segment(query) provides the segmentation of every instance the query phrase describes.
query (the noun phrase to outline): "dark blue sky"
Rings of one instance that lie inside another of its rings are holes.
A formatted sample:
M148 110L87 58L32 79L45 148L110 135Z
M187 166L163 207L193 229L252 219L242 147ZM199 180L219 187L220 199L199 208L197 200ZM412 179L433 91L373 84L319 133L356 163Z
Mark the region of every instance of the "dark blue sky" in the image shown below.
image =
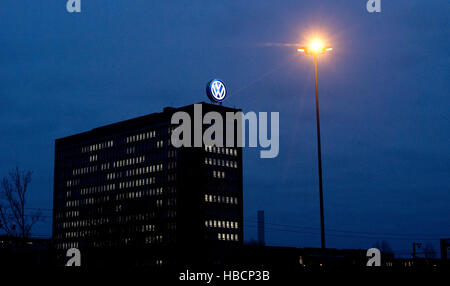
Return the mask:
M339 248L356 247L367 248L385 237L398 254L408 254L413 238L426 243L442 236L450 236L450 84L450 5L448 0L382 1L382 13L370 14L365 10L366 0L278 1L249 0L207 1L82 0L82 14L68 14L63 0L26 1L22 0L2 0L0 6L0 175L15 166L34 170L31 207L52 208L54 139L110 123L162 110L166 106L180 106L206 100L203 87L210 78L219 77L227 83L230 94L226 104L242 108L246 111L280 111L280 156L275 159L259 159L259 150L246 150L244 156L245 240L256 237L256 210L266 210L268 244L316 247L320 245L317 177L313 66L311 58L296 53L295 49L282 43L305 43L307 36L317 31L327 38L335 51L319 59L319 76L323 149L325 209L328 246ZM37 235L51 234L51 218L34 229Z

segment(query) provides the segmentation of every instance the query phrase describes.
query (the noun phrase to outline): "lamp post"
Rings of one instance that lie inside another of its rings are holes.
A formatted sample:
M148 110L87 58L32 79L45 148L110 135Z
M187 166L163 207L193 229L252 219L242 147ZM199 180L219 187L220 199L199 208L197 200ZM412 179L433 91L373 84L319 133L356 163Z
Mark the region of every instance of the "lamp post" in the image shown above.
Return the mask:
M307 47L303 47L298 49L299 52L303 52L307 55L312 55L314 59L315 80L316 102L316 110L317 132L318 160L319 185L320 205L321 236L321 248L324 249L326 248L325 239L324 213L323 198L322 170L321 147L320 128L319 105L318 88L318 84L317 61L318 55L323 54L332 50L331 47L324 46L322 42L316 39Z

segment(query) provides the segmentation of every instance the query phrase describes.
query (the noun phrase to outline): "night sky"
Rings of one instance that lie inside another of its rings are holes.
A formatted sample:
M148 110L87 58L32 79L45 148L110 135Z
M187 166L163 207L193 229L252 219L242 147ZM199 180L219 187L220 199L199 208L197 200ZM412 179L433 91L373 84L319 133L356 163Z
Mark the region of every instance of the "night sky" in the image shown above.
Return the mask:
M47 219L34 229L35 236L50 236L53 181L54 140L99 126L159 111L166 106L181 106L207 100L204 89L208 79L219 77L227 84L229 95L225 105L249 111L280 112L280 155L275 159L259 159L259 149L244 149L244 216L246 241L256 238L256 211L262 209L266 211L267 244L303 247L320 247L320 236L313 64L312 58L298 53L292 44L306 44L309 36L319 33L334 48L333 53L319 57L319 78L324 178L325 218L328 248L370 248L376 241L387 240L397 255L410 255L412 241L433 242L438 253L438 238L450 236L450 51L450 5L448 0L382 1L382 13L370 14L366 11L366 0L278 1L249 0L206 1L82 0L82 14L68 14L63 0L2 0L0 6L0 173L3 177L14 166L34 171L29 208L43 208Z

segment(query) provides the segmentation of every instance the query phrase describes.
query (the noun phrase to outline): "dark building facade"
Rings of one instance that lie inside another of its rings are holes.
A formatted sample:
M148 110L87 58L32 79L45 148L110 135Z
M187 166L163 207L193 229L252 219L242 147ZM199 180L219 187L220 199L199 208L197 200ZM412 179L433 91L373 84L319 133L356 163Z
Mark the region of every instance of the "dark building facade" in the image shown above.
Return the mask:
M176 126L170 123L174 112L183 111L194 117L194 104L179 108L165 108L164 111L97 128L90 131L59 139L55 143L54 197L53 232L54 246L62 263L67 249L75 247L81 251L84 262L92 265L105 263L122 254L132 260L141 259L131 263L158 265L176 264L185 265L197 260L214 263L220 261L220 257L199 255L205 253L207 248L222 249L232 248L243 243L243 234L242 148L210 146L174 148L171 141L171 135ZM219 105L200 103L204 114L210 111L222 113L241 111ZM208 126L202 124L202 134Z

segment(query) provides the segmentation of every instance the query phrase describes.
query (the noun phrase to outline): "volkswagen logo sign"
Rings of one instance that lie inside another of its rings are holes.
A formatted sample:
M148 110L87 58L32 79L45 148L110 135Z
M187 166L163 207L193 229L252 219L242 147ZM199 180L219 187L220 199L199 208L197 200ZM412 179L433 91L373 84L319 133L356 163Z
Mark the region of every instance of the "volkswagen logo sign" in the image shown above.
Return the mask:
M217 79L212 79L214 80L209 81L206 88L207 94L208 97L211 101L220 103L221 102L226 98L227 93L225 85L221 80Z

